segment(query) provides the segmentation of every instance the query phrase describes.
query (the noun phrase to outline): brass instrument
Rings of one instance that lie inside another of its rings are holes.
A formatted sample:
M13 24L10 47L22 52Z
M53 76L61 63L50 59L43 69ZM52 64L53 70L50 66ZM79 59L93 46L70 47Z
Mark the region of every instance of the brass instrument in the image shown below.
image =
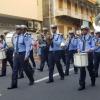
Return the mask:
M100 47L100 42L97 41L95 45L99 47Z
M52 43L53 37L49 32L46 36L46 41L48 46L50 46Z

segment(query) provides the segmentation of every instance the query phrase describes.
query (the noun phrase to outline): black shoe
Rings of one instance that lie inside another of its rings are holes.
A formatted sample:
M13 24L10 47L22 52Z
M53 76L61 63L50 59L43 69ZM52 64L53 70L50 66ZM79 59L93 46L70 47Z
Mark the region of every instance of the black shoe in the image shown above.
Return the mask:
M78 89L78 91L81 91L85 89L85 86L80 86Z
M43 72L43 70L39 68L40 69L36 69L39 70L41 72Z
M34 85L34 82L30 82L29 85L30 86Z
M55 80L50 80L45 83L49 84L47 83L53 83L54 81Z
M65 76L69 76L69 72L65 72L64 76L65 74Z
M7 88L8 90L15 89L18 87L16 86L12 86Z
M19 76L18 79L20 79L24 78L24 76Z
M29 86L34 85L34 78L31 82L30 80Z
M95 87L95 83L92 83L91 86L94 87Z
M59 78L62 80L64 80L64 77Z
M5 77L7 75L0 75L0 77Z
M94 87L95 85L95 80L94 78L91 82L91 86Z
M95 77L98 78L99 77L97 73Z
M75 70L74 74L78 74L77 70L76 72Z

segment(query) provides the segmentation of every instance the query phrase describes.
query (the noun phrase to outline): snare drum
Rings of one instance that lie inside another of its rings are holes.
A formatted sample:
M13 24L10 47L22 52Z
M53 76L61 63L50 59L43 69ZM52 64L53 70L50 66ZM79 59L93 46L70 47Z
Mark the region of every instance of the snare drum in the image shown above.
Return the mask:
M4 50L0 50L0 60L6 59L6 52Z
M88 54L86 53L76 53L74 56L74 63L75 67L87 67L88 65Z

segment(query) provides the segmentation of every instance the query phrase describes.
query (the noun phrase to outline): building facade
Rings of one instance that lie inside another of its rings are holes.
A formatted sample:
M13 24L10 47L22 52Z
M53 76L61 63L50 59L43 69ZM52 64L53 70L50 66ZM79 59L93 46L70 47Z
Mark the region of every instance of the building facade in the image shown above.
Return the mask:
M66 35L68 31L73 29L76 30L83 24L83 20L84 21L88 23L90 23L91 19L90 17L93 16L95 16L95 11L94 7L95 7L96 0L44 0L43 3L43 21L44 19L43 25L46 26L50 27L50 24L57 24L59 28L59 32L64 33Z
M15 25L18 24L24 24L28 25L28 28L33 31L37 30L37 29L41 28L41 24L43 20L42 7L42 0L1 0L0 3L0 32L2 32L4 30L13 30Z

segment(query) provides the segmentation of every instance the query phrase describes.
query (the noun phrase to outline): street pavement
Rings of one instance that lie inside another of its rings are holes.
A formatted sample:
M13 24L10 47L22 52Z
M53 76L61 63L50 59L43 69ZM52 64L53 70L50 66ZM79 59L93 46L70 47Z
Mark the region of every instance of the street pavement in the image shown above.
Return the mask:
M18 89L11 90L7 90L7 87L10 86L11 78L11 69L12 68L8 67L7 76L3 78L0 78L0 100L100 100L100 78L97 79L96 85L95 87L91 87L91 84L90 79L87 71L86 88L86 90L82 91L81 92L77 91L78 85L79 74L77 75L74 74L73 69L72 67L70 70L70 75L67 77L65 77L65 80L60 80L60 78L55 67L55 77L54 79L55 81L56 82L49 84L44 83L47 81L48 77L48 69L46 65L44 71L45 72L40 72L36 70L35 76L35 80L36 80L34 85L32 86L28 86L28 79L26 77L23 79L21 79L19 80Z

